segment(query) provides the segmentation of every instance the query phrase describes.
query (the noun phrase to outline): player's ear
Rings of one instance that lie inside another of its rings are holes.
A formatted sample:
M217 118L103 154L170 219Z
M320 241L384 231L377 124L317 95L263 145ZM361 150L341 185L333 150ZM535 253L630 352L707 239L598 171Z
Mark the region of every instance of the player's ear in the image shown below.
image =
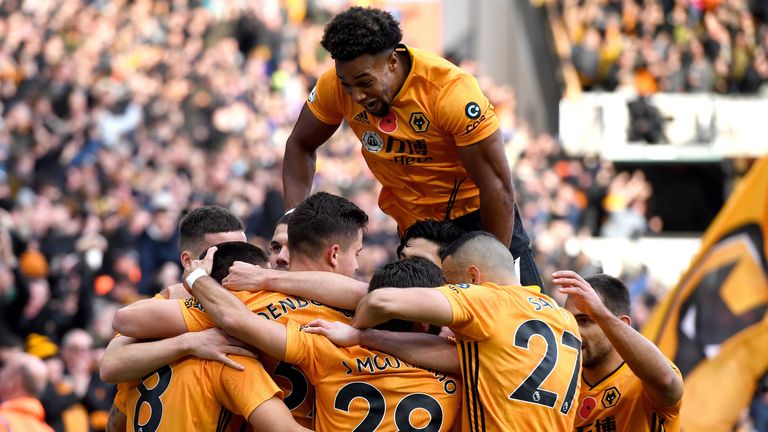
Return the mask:
M473 284L480 284L481 282L481 278L480 271L478 267L474 265L472 265L467 268L467 273L468 281Z
M187 250L185 250L181 252L181 254L180 258L183 268L188 268L190 264L192 259L193 259L191 253Z
M340 246L337 244L333 244L327 249L326 254L327 254L326 258L331 267L336 268L338 264L338 257L340 250Z
M631 322L631 317L627 315L623 315L619 316L619 319L626 323L626 324L631 326L632 320Z
M392 72L396 69L399 59L396 51L393 51L390 55L388 59L388 67L390 71L391 72Z

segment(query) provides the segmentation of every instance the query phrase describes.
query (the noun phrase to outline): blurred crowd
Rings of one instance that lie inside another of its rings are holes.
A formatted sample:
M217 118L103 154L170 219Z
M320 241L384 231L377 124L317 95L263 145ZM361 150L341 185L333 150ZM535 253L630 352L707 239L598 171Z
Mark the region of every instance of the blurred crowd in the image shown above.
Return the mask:
M323 25L346 1L184 1L12 0L0 3L0 329L0 352L25 350L46 360L49 380L43 397L50 425L89 424L93 430L103 429L114 389L98 379L99 350L112 338L111 320L117 308L180 280L177 222L185 210L209 203L227 207L244 221L250 241L265 247L283 210L281 178L284 143L312 84L331 62L319 45ZM517 185L517 198L543 277L558 269L574 269L586 276L602 268L582 252L578 240L586 236L634 237L661 230L663 221L648 212L652 189L642 172L618 172L612 164L598 158L570 158L552 136L532 134L515 116L515 94L510 88L479 77L482 87L496 107ZM315 181L317 189L348 196L371 216L358 277L367 280L375 269L395 257L396 224L377 208L378 184L365 167L356 138L345 126L321 149ZM629 20L615 10L616 2L587 3L568 3L587 41L602 53L609 33L644 57L663 32L643 36L641 31L655 23L636 7L636 40L625 35ZM633 291L639 323L664 290L642 269L624 276ZM685 22L716 18L711 27L723 28L720 15L674 6ZM742 38L768 47L768 37L763 27L742 25ZM685 39L670 31L666 54L692 42L699 33L690 31ZM611 69L601 56L593 85L602 85ZM742 2L732 0L726 16L738 15ZM612 63L623 69L624 57ZM746 62L759 66L757 57Z
M715 92L723 94L754 94L768 79L768 3L762 0L563 0L561 4L564 21L572 43L572 59L584 89L613 91L618 88L632 89L643 96L658 92Z

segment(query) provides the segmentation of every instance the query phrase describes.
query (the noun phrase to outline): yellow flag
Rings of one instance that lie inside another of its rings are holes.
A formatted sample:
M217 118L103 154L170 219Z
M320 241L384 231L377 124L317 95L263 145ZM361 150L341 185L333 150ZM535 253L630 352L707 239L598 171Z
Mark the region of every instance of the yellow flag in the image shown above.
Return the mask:
M683 431L731 431L743 409L749 405L758 380L768 372L768 343L763 342L766 336L766 311L768 307L768 185L768 155L756 162L734 191L704 235L700 250L678 284L659 304L643 330L644 334L678 365L686 378L681 417Z

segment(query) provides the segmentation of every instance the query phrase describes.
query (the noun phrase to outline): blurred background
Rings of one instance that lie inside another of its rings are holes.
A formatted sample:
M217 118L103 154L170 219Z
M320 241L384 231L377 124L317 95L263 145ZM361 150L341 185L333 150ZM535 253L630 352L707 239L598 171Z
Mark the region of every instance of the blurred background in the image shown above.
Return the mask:
M500 118L521 212L545 283L555 269L573 269L584 276L603 271L623 278L632 292L634 325L641 329L657 303L678 282L701 245L703 234L756 159L768 152L768 0L454 0L370 1L314 0L0 0L0 313L2 350L19 346L47 360L50 367L49 400L51 423L77 412L81 422L57 430L102 430L114 389L98 381L99 350L112 338L111 319L117 308L180 281L177 222L186 210L208 203L228 207L245 222L250 241L264 247L283 211L281 169L285 141L314 81L333 62L319 44L325 21L351 4L388 8L402 23L406 44L438 52L476 76ZM371 219L361 260L361 280L395 256L396 225L377 208L378 185L359 154L360 143L344 125L320 151L314 189L345 195L365 210ZM739 430L768 431L766 384L755 384L752 407L739 411Z

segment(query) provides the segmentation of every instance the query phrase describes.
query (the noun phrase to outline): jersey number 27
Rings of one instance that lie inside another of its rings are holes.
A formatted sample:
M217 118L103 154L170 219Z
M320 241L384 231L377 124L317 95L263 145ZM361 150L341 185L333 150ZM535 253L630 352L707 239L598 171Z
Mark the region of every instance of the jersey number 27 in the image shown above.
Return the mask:
M559 394L540 388L541 384L547 379L554 369L557 363L559 350L558 341L554 332L548 324L540 320L528 320L519 326L514 336L514 346L528 350L530 339L535 336L541 336L546 341L546 351L543 357L536 367L510 395L510 399L541 405L551 408L555 407ZM570 381L559 410L563 414L567 415L573 405L581 363L581 342L578 337L568 331L564 331L559 342L564 346L576 350L577 355Z

